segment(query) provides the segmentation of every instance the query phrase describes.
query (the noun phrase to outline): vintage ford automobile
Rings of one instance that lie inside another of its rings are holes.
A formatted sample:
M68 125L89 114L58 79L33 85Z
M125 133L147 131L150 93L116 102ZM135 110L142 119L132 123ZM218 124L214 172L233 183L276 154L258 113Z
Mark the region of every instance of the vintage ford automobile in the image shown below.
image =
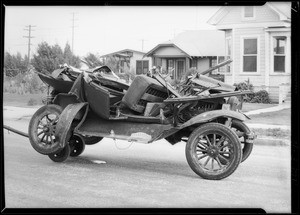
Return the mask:
M83 71L75 74L68 73L64 70L56 71L51 76L40 74L40 78L54 89L48 99L46 105L37 110L30 120L28 132L31 145L38 152L47 156L55 162L64 162L69 156L74 157L81 155L87 145L95 144L105 138L119 139L144 143L151 143L156 140L165 139L173 145L181 141L186 141L186 158L189 165L194 172L203 178L214 180L222 179L232 174L237 168L240 163L247 159L251 152L255 136L244 122L247 117L240 110L242 106L239 97L252 92L246 91L238 91L235 87L213 79L201 74L196 74L189 77L180 85L180 90L176 90L166 81L166 77L158 73L150 76L138 74L130 85L122 82L112 72L108 67L104 66L88 72Z

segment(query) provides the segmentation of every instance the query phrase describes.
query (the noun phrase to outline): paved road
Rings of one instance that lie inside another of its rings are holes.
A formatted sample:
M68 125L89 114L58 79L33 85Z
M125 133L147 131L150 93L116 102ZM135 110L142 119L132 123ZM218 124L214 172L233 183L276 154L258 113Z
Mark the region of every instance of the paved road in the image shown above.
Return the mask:
M131 145L127 142L119 141L115 144L113 140L105 139L93 146L87 146L83 154L77 158L70 158L64 163L54 163L47 156L37 153L31 146L27 138L5 131L4 139L5 165L5 190L7 207L120 207L191 207L195 208L202 207L257 207L262 208L269 212L290 212L291 208L290 165L290 147L256 146L248 160L241 164L235 172L227 178L220 181L212 181L201 179L189 168L185 158L185 143L180 143L173 146L164 141L159 141L148 145L137 143ZM26 131L28 122L23 120L5 121L7 125Z

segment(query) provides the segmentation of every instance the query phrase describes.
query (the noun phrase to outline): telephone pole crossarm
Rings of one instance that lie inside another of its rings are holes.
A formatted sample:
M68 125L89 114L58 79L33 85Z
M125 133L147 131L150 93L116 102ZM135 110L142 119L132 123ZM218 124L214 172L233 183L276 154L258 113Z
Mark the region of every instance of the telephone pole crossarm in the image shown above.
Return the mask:
M30 49L32 44L31 43L31 38L36 38L32 36L31 35L31 31L33 31L35 30L31 28L35 27L37 26L29 25L24 27L28 27L25 29L24 30L28 31L28 36L23 36L24 38L28 38L28 56L27 54L28 60L28 64L27 64L29 67L30 59Z

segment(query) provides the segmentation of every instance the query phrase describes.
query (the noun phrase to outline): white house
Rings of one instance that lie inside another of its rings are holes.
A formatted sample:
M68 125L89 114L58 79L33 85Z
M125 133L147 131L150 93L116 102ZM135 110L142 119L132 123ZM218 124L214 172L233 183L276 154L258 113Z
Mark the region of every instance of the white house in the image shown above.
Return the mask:
M144 58L145 53L143 52L138 51L130 49L126 49L111 53L101 56L102 60L108 57L112 57L116 59L117 60L119 64L118 66L119 70L118 72L122 73L126 68L134 74L143 74L149 71L151 63L151 58Z
M179 34L173 39L167 42L161 43L156 46L151 50L144 55L152 58L153 66L160 66L164 71L168 71L171 75L171 79L180 79L184 73L186 73L192 66L200 72L204 71L209 68L217 64L217 61L223 61L225 53L225 43L224 41L225 33L221 31L213 30L189 30Z
M217 29L225 32L226 55L230 57L233 61L225 76L225 82L232 84L242 82L249 78L250 82L254 85L256 90L261 89L266 89L269 93L270 97L272 101L281 103L287 97L290 92L291 76L291 2L268 2L262 6L224 6L213 15L208 21L209 24L216 26Z

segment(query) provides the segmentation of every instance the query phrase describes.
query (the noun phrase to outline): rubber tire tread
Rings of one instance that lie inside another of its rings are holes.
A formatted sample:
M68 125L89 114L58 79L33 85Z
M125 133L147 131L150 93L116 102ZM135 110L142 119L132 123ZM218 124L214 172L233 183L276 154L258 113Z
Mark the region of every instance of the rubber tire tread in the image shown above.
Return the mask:
M92 136L90 137L83 137L84 141L85 141L85 145L93 145L99 142L104 138L102 137Z
M187 142L185 151L186 155L186 158L189 165L194 172L201 177L205 179L212 180L220 180L225 178L229 176L236 170L240 163L242 159L242 151L240 142L236 133L229 128L222 124L218 123L208 123L200 126L193 131L190 136ZM193 149L193 145L196 145L195 140L199 135L200 131L202 133L207 131L210 130L215 130L217 129L221 130L221 132L226 134L230 139L233 139L233 144L235 144L235 148L238 149L234 152L236 155L233 162L230 167L226 171L216 175L209 174L202 170L200 166L198 165L197 161L194 161L192 154Z
M67 144L61 151L51 154L48 155L48 156L52 161L60 163L60 162L64 162L69 157L71 150L69 145ZM63 155L59 157L55 157L54 155L58 153L63 153Z
M252 151L253 147L253 143L244 143L244 147L242 149L243 154L242 159L241 163L242 162L243 162L248 158ZM251 132L247 125L246 125L242 122L238 120L232 120L232 124L231 127L238 128L242 131L248 133L250 133Z

